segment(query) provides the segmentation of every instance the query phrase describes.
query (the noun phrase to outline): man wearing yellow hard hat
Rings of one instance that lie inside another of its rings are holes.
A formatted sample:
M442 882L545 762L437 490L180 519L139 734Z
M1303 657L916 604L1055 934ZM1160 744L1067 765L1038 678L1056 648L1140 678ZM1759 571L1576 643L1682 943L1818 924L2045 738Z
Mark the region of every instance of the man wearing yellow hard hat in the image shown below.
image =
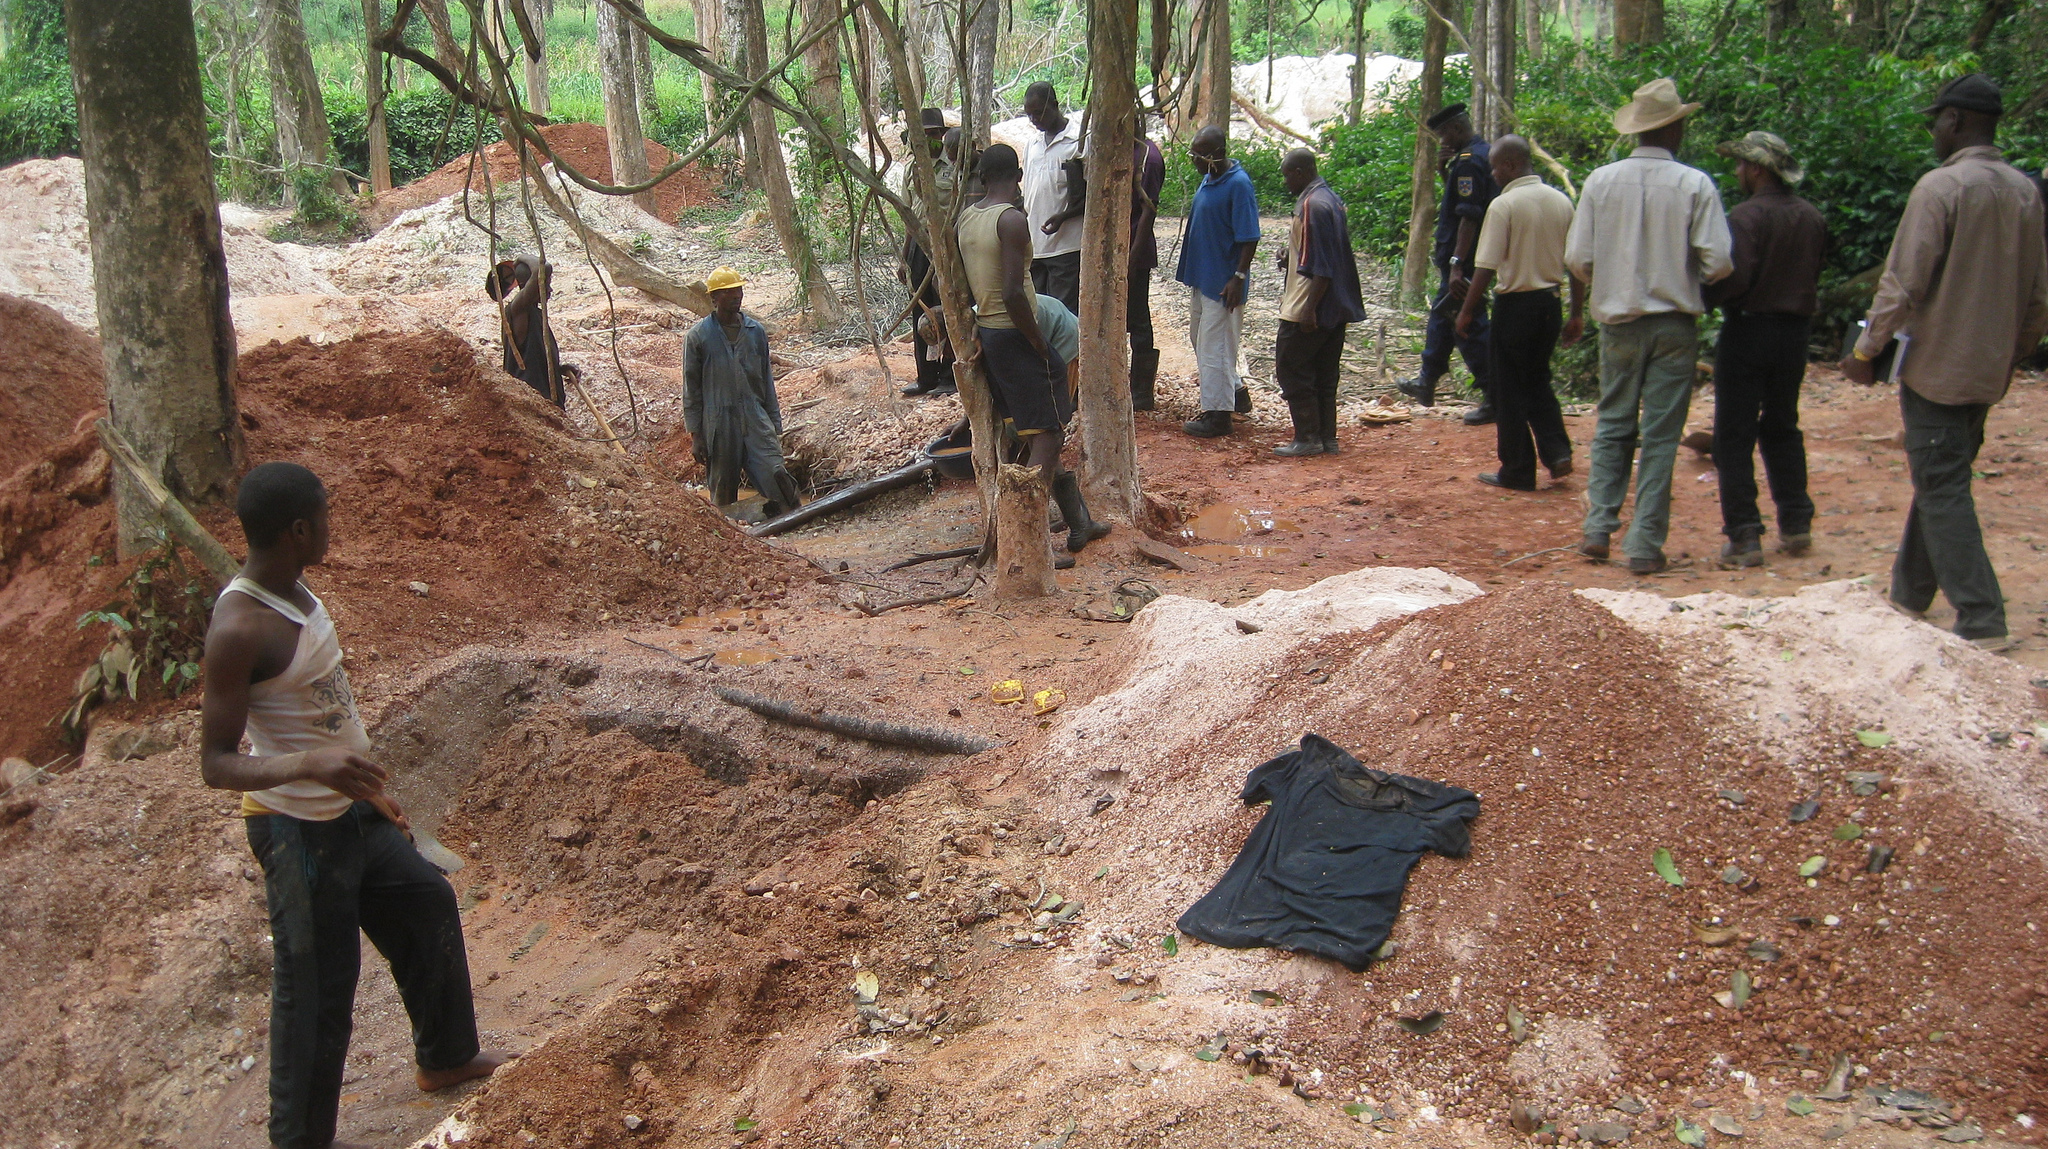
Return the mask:
M685 421L695 460L706 469L706 486L721 509L735 503L743 474L766 501L763 513L771 518L800 505L800 488L787 469L781 447L782 417L770 367L768 340L760 324L742 311L745 280L731 267L719 267L705 282L714 312L689 329L684 346Z

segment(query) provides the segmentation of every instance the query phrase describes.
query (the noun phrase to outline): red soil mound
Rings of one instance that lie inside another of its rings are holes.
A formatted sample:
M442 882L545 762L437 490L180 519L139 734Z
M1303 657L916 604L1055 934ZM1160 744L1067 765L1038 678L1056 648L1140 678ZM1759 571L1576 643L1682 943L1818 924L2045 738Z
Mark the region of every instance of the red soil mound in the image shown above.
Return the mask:
M0 429L0 478L9 475L70 435L82 414L105 408L103 362L99 341L45 305L0 293L0 330L8 331L12 353L0 361Z
M472 172L470 155L465 154L420 179L377 196L362 218L369 227L378 230L405 211L435 202L460 191L467 176L474 191L484 190L483 171ZM605 129L599 124L563 123L539 129L558 158L589 177L604 182L612 181L610 157ZM685 209L713 201L716 184L713 173L698 164L678 172L655 189L658 218L673 224ZM501 184L516 181L521 171L514 149L502 141L485 148L492 181ZM657 172L675 159L673 152L650 139L645 141L650 169Z
M603 446L573 439L558 412L516 382L480 365L468 344L438 330L411 334L376 333L321 347L304 339L255 349L239 360L239 392L250 461L300 461L322 476L333 497L333 549L308 580L330 603L351 653L358 684L373 694L388 669L402 672L469 642L515 640L542 626L555 634L580 624L675 616L713 605L763 602L805 575L795 563L752 541L701 500ZM68 703L70 683L103 638L74 630L78 614L105 604L120 571L88 563L114 549L105 460L86 430L0 485L0 636L14 663L0 707L0 752L53 756L58 734L47 722ZM237 554L244 542L229 508L216 507L201 514L211 530Z

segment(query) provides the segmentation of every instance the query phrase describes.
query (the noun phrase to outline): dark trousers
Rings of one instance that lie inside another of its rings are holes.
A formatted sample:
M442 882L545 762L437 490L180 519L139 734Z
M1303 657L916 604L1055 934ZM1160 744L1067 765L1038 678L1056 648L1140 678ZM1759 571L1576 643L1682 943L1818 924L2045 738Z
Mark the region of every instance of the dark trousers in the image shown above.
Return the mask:
M1283 398L1291 405L1300 402L1334 400L1338 388L1341 356L1346 332L1346 324L1306 330L1294 322L1282 319L1278 323L1275 345L1275 367L1276 381Z
M1556 291L1495 293L1489 345L1501 484L1510 488L1535 489L1539 461L1552 469L1572 459L1572 447L1552 384L1551 359L1562 329L1561 305Z
M1803 317L1735 313L1725 317L1715 357L1714 450L1725 533L1731 539L1760 536L1762 529L1753 456L1759 449L1776 510L1780 536L1809 534L1815 510L1808 492L1806 455L1798 419L1798 402L1805 368L1810 321Z
M1079 282L1081 253L1077 251L1060 255L1033 259L1031 266L1031 276L1036 292L1058 299L1074 314L1079 314Z
M921 309L913 313L913 343L919 389L928 391L954 387L951 356L933 357L929 354L931 346L924 337L922 322L923 314ZM942 302L929 255L914 242L907 242L905 249L905 270L912 293L934 313L941 312Z
M479 1051L466 956L455 895L448 881L369 803L359 801L337 819L318 823L275 814L245 818L250 847L264 869L274 955L270 1051L270 1141L283 1149L322 1149L334 1139L360 961L359 928L389 963L410 1019L418 1066L431 1070L455 1068L469 1062Z
M1153 322L1150 300L1151 272L1147 270L1130 274L1127 298L1127 328L1132 353L1156 350Z
M2002 592L1984 544L1972 492L1972 467L1983 441L1988 404L1937 404L1900 385L1905 444L1914 496L1893 568L1890 596L1894 602L1917 611L1929 608L1938 589L1957 610L1956 635L1969 639L2007 635L2008 631Z
M1449 372L1451 354L1454 346L1464 359L1482 393L1491 398L1493 378L1488 352L1490 327L1485 306L1478 308L1471 334L1462 338L1456 334L1456 318L1463 304L1450 293L1448 264L1437 264L1440 285L1428 315L1425 333L1425 345L1421 365L1421 378L1433 384Z

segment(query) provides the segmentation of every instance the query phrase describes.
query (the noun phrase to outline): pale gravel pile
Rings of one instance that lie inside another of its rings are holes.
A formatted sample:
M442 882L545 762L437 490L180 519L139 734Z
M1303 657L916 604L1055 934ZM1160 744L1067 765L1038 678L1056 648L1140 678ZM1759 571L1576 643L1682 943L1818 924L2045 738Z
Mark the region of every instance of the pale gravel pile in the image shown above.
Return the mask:
M2034 732L2037 713L2026 667L1980 650L1943 630L1894 612L1877 589L1846 579L1810 586L1789 597L1747 598L1716 592L1669 599L1647 592L1588 589L1578 592L1670 646L1683 672L1732 717L1748 725L1759 744L1792 761L1832 760L1855 744L1855 730L1887 732L1905 774L1937 771L2010 824L2014 834L2048 856L2048 796L2041 783L2044 764ZM1990 738L1994 731L2014 736L2002 746Z

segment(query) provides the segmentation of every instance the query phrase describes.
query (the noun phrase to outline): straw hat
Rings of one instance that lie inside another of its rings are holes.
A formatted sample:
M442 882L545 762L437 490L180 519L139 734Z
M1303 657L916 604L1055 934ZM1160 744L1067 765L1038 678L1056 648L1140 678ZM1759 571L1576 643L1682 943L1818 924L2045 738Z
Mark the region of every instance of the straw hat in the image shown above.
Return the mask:
M1638 88L1631 102L1614 112L1613 123L1617 133L1629 135L1652 131L1682 119L1697 111L1702 105L1698 103L1682 103L1674 81L1669 78L1658 78Z
M712 292L744 286L746 281L731 267L720 267L712 272L705 282L706 292Z
M1716 147L1718 154L1751 162L1775 172L1788 185L1795 185L1803 179L1803 170L1793 157L1785 141L1774 134L1763 131L1752 131L1739 140L1723 142Z

